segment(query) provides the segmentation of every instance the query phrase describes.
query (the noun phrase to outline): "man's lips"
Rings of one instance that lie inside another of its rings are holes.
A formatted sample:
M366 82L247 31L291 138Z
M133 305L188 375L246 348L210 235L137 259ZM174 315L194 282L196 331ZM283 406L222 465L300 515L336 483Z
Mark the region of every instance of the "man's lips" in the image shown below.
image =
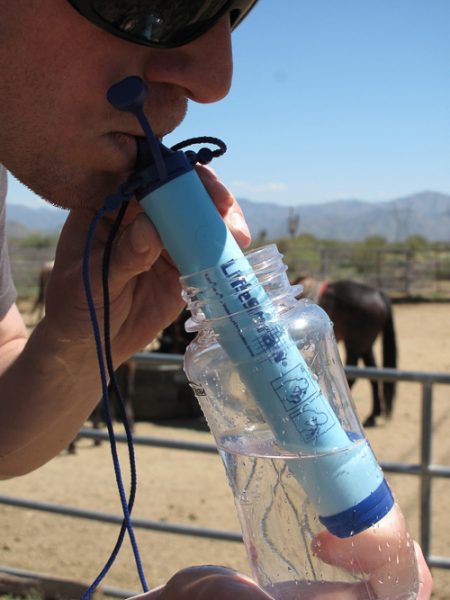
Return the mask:
M120 148L124 148L127 152L131 151L129 149L133 144L136 145L136 139L145 139L145 136L142 132L138 134L127 133L123 132L111 132L107 135L109 135L115 144ZM155 138L161 141L166 133L170 133L172 131L170 130L162 135L155 133Z
M136 137L133 135L121 132L111 132L108 136L117 150L125 157L127 161L134 164L136 160L137 154L137 150Z

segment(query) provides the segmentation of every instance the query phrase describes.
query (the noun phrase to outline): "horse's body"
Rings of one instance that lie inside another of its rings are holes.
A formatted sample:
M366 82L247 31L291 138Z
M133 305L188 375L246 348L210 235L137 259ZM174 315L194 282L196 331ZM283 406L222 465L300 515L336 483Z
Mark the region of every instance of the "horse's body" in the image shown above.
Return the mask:
M377 337L382 334L383 348L383 367L396 368L397 364L397 355L396 340L391 303L389 298L380 290L349 280L342 280L331 283L320 283L310 278L300 278L294 283L301 283L304 287L303 296L311 298L325 310L333 323L336 340L343 342L346 353L346 365L356 365L361 358L367 367L376 367L373 346ZM371 413L364 423L365 426L375 426L376 418L382 414L382 406L387 417L391 416L395 392L395 383L386 381L381 388L376 381L372 381L373 404ZM349 379L349 385L353 386L354 380Z
M131 361L126 361L119 366L115 372L115 377L122 402L116 393L115 386L110 382L108 386L109 404L109 410L112 421L124 421L122 412L124 412L126 420L131 431L134 431L134 412L132 398L134 391L136 364ZM92 424L93 429L99 429L107 424L106 416L103 401L100 401L94 409L88 419ZM69 445L67 449L70 454L76 454L76 445L77 437ZM100 439L94 439L94 445L100 445Z
M176 354L184 354L187 347L196 334L185 331L185 323L191 314L185 307L178 317L170 325L161 332L159 339L159 346L157 351L161 353Z

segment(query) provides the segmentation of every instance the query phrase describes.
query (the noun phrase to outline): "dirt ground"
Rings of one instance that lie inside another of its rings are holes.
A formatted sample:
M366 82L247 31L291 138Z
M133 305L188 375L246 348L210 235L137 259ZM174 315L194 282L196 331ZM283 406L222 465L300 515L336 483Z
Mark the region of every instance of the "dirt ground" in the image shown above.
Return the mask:
M136 449L139 484L134 516L160 521L239 531L233 500L218 456L174 450L140 447ZM90 583L99 572L114 545L118 531L117 526L0 505L0 564ZM120 514L108 443L95 448L90 440L81 440L76 455L63 453L38 471L22 478L0 482L0 495L17 496ZM394 311L399 347L399 369L450 373L450 304L421 304L417 305L394 305ZM243 545L141 530L136 530L145 571L151 587L164 581L177 570L190 564L223 564L249 573ZM393 419L367 432L379 460L418 463L420 458L421 386L413 383L399 384ZM436 479L433 485L432 554L450 557L449 479ZM433 460L435 464L450 465L450 388L442 385L434 387L434 427ZM389 480L408 520L414 537L419 539L419 479L413 476L388 475ZM107 585L133 590L140 590L129 545L125 543L122 551L106 580ZM136 433L211 442L209 433L184 427L138 423ZM362 419L368 414L370 393L368 381L358 381L352 393ZM450 571L436 570L434 599L450 599ZM125 447L119 446L122 464L126 465Z

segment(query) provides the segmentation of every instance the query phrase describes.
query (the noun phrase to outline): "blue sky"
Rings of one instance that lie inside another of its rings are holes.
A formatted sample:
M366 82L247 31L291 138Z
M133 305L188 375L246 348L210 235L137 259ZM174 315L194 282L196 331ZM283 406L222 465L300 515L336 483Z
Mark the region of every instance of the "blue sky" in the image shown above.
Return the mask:
M259 0L258 6L234 34L235 70L233 88L226 100L214 105L192 105L184 124L165 141L171 144L191 136L210 135L221 137L228 144L229 152L214 163L215 169L236 195L258 202L272 202L293 206L350 198L377 201L388 200L428 189L450 194L450 0ZM14 184L10 186L10 201L27 201L22 188Z

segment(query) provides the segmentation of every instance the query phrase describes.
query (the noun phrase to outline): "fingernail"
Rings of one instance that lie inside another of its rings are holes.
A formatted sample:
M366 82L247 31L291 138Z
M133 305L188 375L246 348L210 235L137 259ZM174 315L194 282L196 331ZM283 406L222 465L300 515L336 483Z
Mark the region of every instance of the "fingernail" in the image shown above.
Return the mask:
M246 237L250 239L251 235L246 222L242 215L238 212L232 212L229 216L230 224L231 222L232 227Z
M139 215L134 222L132 226L130 239L133 250L137 253L145 253L150 249L151 245L149 228L149 224L146 221L147 217Z

